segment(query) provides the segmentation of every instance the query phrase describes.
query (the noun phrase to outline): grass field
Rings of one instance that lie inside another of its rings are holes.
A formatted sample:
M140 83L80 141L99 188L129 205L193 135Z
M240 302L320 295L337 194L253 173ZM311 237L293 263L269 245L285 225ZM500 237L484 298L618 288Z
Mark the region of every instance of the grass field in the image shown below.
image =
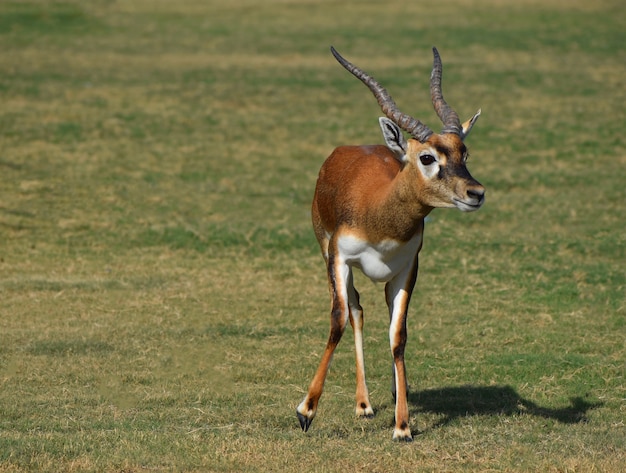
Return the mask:
M621 0L567 1L444 0L436 2L334 2L329 0L131 1L16 1L0 1L0 472L276 471L281 472L497 471L606 472L626 470L626 142L624 135L626 92L626 10ZM407 355L413 444L392 443L393 410L386 312L382 287L357 276L365 313L366 366L375 419L354 418L354 356L349 333L337 351L314 424L304 435L294 413L314 372L328 335L329 304L324 266L309 221L309 207L319 166L336 145L381 142L378 106L367 90L336 63L328 51L330 44L384 83L403 110L439 129L427 92L434 44L443 57L445 97L465 119L481 106L484 113L467 142L472 154L470 170L487 188L487 202L478 213L436 210L428 221L417 287L410 310Z

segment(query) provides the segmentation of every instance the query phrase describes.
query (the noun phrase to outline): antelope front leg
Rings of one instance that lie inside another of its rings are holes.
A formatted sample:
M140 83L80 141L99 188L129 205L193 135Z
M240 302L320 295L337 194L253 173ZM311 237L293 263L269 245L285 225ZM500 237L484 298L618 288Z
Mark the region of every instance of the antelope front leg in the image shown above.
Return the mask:
M297 407L296 411L302 430L307 432L316 414L318 403L323 391L325 381L332 359L335 350L342 336L348 321L350 311L348 303L347 285L351 278L351 271L349 267L333 256L328 257L328 273L332 302L330 335L326 347L315 375L309 386L307 395Z
M393 359L395 386L395 424L393 439L401 441L413 441L409 425L409 416L407 395L408 387L405 366L404 355L407 338L407 332L406 321L410 299L417 276L417 255L412 265L407 265L406 269L388 283L385 288L386 298L390 313L390 326L389 331L390 343Z
M375 414L370 403L368 391L365 379L365 370L363 344L363 310L359 303L359 297L358 292L354 289L352 277L349 282L349 292L350 320L353 329L354 335L356 362L356 415L360 417L371 417Z

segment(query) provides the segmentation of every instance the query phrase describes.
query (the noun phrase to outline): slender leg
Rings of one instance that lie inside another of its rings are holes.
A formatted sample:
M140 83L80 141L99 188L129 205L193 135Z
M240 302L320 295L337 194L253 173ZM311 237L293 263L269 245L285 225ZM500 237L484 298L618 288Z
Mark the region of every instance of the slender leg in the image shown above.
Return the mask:
M332 302L330 335L326 347L317 370L309 386L307 395L297 408L297 416L303 431L307 431L315 417L319 400L322 394L325 380L331 363L334 352L342 336L349 318L350 311L348 303L348 284L351 280L351 269L337 257L332 254L328 256L328 273Z
M362 417L372 417L374 413L369 400L369 396L365 378L365 371L363 341L363 310L359 303L359 293L354 289L352 277L350 277L348 288L349 303L350 311L350 322L352 326L354 334L356 362L356 415Z
M409 425L409 417L407 395L407 382L404 357L407 335L406 319L411 295L417 276L418 261L416 256L412 265L407 265L406 269L399 274L386 285L385 290L386 298L390 313L390 326L389 330L390 344L393 357L393 361L395 384L395 426L393 436L393 440L412 441L411 431Z

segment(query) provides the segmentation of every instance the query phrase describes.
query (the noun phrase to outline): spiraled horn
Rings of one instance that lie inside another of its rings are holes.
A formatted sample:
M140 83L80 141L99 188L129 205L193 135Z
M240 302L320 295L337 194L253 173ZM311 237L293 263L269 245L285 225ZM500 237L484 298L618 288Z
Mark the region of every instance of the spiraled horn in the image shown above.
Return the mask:
M343 67L360 80L371 90L383 112L387 117L408 133L414 138L421 142L425 142L433 132L425 125L418 120L400 111L392 98L386 90L376 80L354 65L345 59L331 46L331 52L336 59Z
M447 104L443 97L441 85L442 77L442 64L440 56L436 48L433 46L433 69L431 75L431 86L430 84L432 102L435 110L440 119L443 123L442 133L452 133L460 136L462 132L462 128L458 114Z

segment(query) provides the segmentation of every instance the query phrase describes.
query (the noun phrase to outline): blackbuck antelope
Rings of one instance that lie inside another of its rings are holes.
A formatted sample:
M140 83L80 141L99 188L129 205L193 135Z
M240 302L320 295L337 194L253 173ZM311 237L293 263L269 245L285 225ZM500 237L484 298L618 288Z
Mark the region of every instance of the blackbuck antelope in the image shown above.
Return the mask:
M393 362L393 376L392 391L395 398L395 426L392 439L411 441L404 356L407 333L406 319L410 299L417 277L419 252L422 246L425 217L435 208L457 208L465 212L477 210L484 202L485 188L471 176L466 165L468 151L463 143L480 114L480 110L466 122L461 125L458 115L444 100L441 89L442 65L438 51L433 47L434 61L430 82L432 103L443 124L442 133L436 134L418 120L401 112L387 91L369 75L343 58L332 46L332 54L342 66L359 79L372 91L385 115L379 121L387 145L345 146L336 148L321 167L312 204L312 224L326 263L331 299L331 324L328 342L305 398L297 407L297 414L302 430L307 431L314 419L332 357L349 319L353 329L356 353L356 412L357 416L370 417L374 414L366 386L363 350L363 311L359 301L359 295L353 284L353 268L358 268L373 281L385 283L385 295L390 317L389 337ZM413 138L405 139L401 130L406 131Z

